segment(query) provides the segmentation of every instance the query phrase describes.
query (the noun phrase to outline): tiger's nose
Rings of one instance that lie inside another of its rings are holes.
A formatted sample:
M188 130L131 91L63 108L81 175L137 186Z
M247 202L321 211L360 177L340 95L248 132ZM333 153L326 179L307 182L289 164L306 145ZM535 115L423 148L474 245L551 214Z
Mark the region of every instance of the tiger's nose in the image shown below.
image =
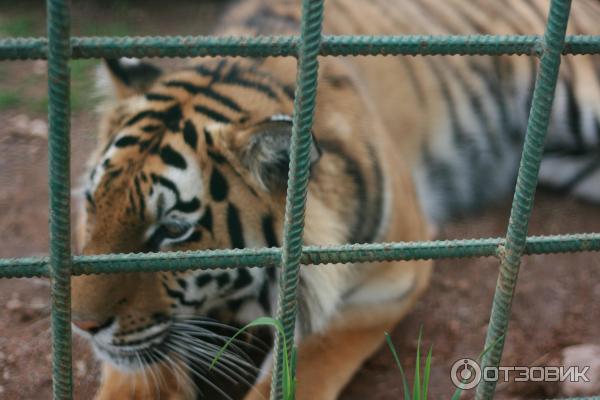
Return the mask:
M73 320L72 323L76 326L82 330L86 331L92 335L109 326L114 322L114 318L110 318L103 322L98 321L94 320Z

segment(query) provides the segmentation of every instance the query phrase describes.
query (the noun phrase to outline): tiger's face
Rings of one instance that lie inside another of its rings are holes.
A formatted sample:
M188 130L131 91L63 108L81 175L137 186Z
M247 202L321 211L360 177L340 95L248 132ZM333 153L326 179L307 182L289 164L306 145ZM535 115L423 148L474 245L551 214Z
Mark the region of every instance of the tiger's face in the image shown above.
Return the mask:
M293 101L286 86L251 66L226 61L212 62L171 74L163 74L156 68L141 64L127 66L111 60L107 63L120 98L106 115L101 127L99 145L85 183L86 202L81 235L83 254L173 251L278 246L283 220ZM271 301L270 289L274 279L274 271L254 268L210 271L163 272L95 275L75 277L72 284L73 320L76 330L89 338L100 358L128 371L171 357L187 362L189 357L206 362L206 355L215 353L220 346L211 327L226 321L240 321L269 313ZM311 157L315 163L320 156L315 144Z

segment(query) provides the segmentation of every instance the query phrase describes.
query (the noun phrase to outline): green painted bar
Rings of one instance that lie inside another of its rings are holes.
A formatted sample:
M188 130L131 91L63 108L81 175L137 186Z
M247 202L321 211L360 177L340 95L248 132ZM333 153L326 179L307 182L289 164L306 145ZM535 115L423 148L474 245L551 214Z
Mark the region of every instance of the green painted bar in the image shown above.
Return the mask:
M255 57L278 56L297 56L300 37L295 36L225 37L196 36L158 36L154 37L71 37L72 59L131 57L186 57L209 56ZM395 36L345 36L323 35L319 52L321 56L374 55L500 55L504 54L527 55L539 55L543 38L534 35L524 36L477 35L461 36L421 36L417 35ZM1 38L0 43L0 60L35 59L43 59L47 57L47 38ZM566 37L563 53L576 55L600 53L600 36L576 35Z
M507 232L506 243L501 255L501 262L484 349L488 350L482 361L482 369L489 366L498 366L501 359L509 322L512 302L517 281L521 258L525 251L527 231L536 189L539 169L544 149L544 142L550 119L561 59L561 50L564 46L564 39L570 12L571 0L551 0L543 46L544 50L541 60L533 96L525 140ZM495 393L496 381L484 381L477 386L476 399L492 399Z
M51 282L52 312L52 344L53 398L61 400L72 399L71 322L70 284L71 276L70 221L70 140L69 136L70 120L69 94L70 84L69 64L70 50L69 40L70 22L70 0L47 0L47 6L49 47L48 45L49 148L50 230L50 254L49 267Z
M296 86L293 117L293 125L287 190L280 277L279 282L277 318L283 326L284 335L276 334L273 375L270 399L282 399L284 394L283 389L283 356L289 359L294 341L295 324L297 316L297 291L302 251L306 200L310 169L310 157L312 142L312 126L317 93L318 59L323 16L323 0L302 0L301 28L298 55ZM284 354L284 340L288 345L288 354Z
M50 274L48 268L49 258L47 257L23 257L25 258L9 259L0 259L0 279L5 278L21 278L42 277L46 277Z
M247 249L152 253L140 254L116 254L92 256L73 256L72 275L124 272L201 269L251 267L269 266L276 265L281 258L281 250L278 248ZM440 241L396 243L382 243L332 246L305 246L302 251L301 264L309 264L347 263L354 262L453 258L484 257L497 256L498 246L504 246L504 238L490 238L486 239L467 239ZM542 236L528 236L525 250L526 255L592 251L600 251L600 233ZM0 259L0 278L19 278L48 275L47 265L49 260L46 256L14 259Z

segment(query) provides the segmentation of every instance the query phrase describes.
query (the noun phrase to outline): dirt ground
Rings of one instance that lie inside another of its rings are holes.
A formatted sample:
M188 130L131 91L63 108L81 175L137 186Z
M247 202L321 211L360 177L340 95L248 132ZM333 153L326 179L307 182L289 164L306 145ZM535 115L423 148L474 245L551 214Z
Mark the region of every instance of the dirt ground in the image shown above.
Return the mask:
M44 109L35 102L44 96L44 62L8 62L0 64L0 232L0 257L16 257L47 254L47 146ZM553 358L566 346L589 343L599 344L600 308L596 300L600 295L600 253L580 253L526 257L522 266L502 365L533 365ZM450 398L454 389L450 380L450 367L455 360L466 357L474 358L482 350L499 263L493 258L438 261L430 290L405 320L394 330L392 337L408 374L412 376L419 329L423 328L423 349L433 346L430 398ZM49 312L49 283L43 279L0 279L0 399L51 399ZM99 2L74 2L73 32L84 34L145 34L202 33L210 28L210 22L222 5L217 0L200 6L194 1L177 1L178 7L160 7L161 1L145 1L108 2L112 7L101 6ZM530 234L548 234L600 231L600 209L553 193L543 191L538 194ZM398 399L402 397L401 381L389 350L383 347L359 372L342 395L343 400L376 399ZM85 82L93 79L94 63L74 67L74 77L84 82L73 82L78 91L72 122L72 163L73 187L76 187L87 154L93 146L96 118L90 110L92 104ZM504 203L477 216L451 224L439 234L440 239L504 236L510 204L508 198ZM7 27L5 33L39 35L44 32L42 3L24 0L10 5L0 2L0 28ZM85 343L74 337L74 373L75 399L90 399L97 384L98 367ZM537 386L510 383L500 384L497 399L525 399L562 395L554 385ZM1 94L16 93L24 99Z

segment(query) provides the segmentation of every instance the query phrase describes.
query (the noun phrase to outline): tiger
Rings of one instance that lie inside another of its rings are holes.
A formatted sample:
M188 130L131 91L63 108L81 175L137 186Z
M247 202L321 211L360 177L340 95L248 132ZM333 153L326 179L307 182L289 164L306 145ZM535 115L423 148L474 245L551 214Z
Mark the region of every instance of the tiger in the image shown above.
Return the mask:
M82 254L119 253L281 247L295 92L296 61L292 57L263 58L199 58L171 72L143 60L106 59L105 77L113 98L102 110L97 149L90 156L78 233ZM310 168L303 241L305 245L419 241L432 239L436 231L452 218L473 214L484 206L509 195L514 188L538 63L534 57L498 56L321 57L309 156ZM272 364L268 356L259 369L236 351L226 352L211 372L208 365L235 328L276 311L278 268L259 268L150 272L77 276L72 279L72 318L74 330L89 340L103 368L96 399L182 399L205 398L198 385L212 386L220 397L230 396L212 382L213 373L248 385L247 400L268 398ZM382 345L384 334L399 323L426 290L433 270L431 260L301 266L297 307L297 399L302 400L336 399L357 370ZM544 31L548 2L543 0L373 0L369 1L327 0L322 30L326 34L538 34ZM539 177L540 183L588 201L600 203L600 61L598 56L564 56ZM230 5L213 33L219 36L291 35L299 32L301 7L298 0L245 0ZM600 2L579 0L574 2L567 34L599 34Z

